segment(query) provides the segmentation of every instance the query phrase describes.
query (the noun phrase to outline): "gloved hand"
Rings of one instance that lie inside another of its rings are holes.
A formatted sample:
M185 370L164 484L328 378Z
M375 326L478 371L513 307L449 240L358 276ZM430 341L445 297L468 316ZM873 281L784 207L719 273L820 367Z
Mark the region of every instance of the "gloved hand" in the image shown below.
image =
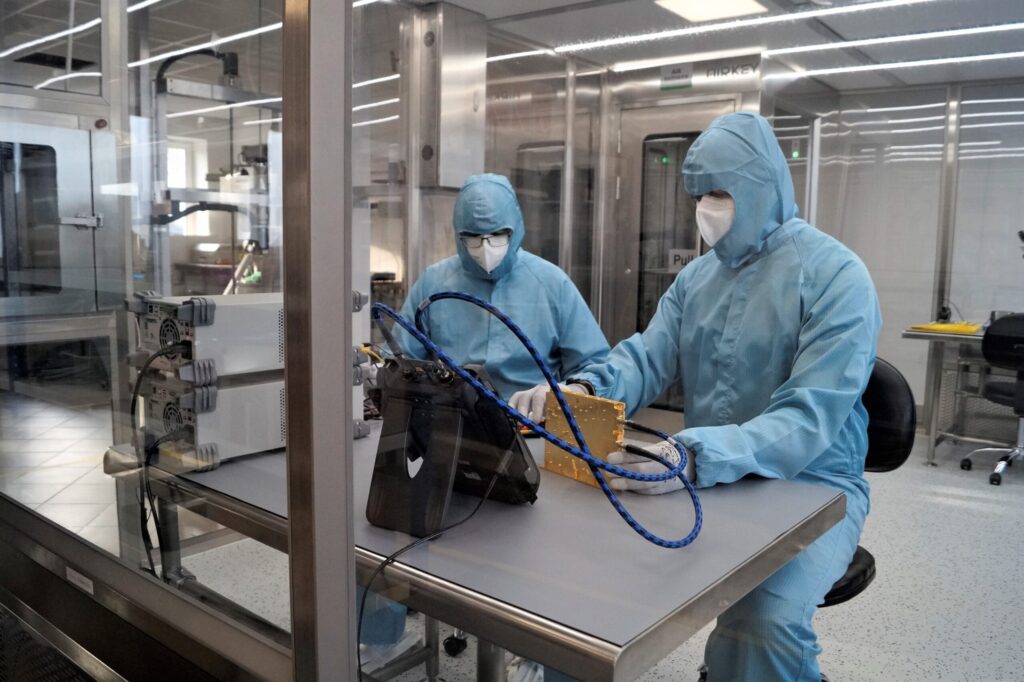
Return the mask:
M642 494L655 495L676 491L684 487L682 481L677 477L662 481L655 482L635 480L607 474L611 488L617 491L627 490ZM660 474L666 472L665 467L657 462L621 449L608 455L607 461L628 470L642 474ZM628 444L642 447L670 462L673 467L678 465L680 458L679 453L670 441L663 441L653 444L627 440ZM692 450L687 449L687 462L684 473L691 482L696 480L694 454Z
M514 393L509 401L511 407L535 422L539 423L544 421L544 411L547 395L550 391L549 385L544 383L527 390ZM589 392L580 384L559 384L563 392L571 392L585 394Z

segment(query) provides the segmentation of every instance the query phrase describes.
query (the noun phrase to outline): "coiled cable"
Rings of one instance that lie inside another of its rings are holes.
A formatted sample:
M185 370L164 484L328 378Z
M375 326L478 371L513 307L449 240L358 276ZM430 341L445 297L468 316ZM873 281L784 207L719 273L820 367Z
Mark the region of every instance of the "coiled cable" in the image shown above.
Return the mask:
M424 347L432 355L485 398L492 401L511 418L534 431L547 441L585 462L592 472L599 487L620 516L634 531L655 545L672 549L686 547L696 539L702 526L702 509L696 490L685 474L688 453L680 443L669 435L653 429L641 429L673 444L681 459L676 465L653 453L643 454L666 468L665 472L658 474L641 474L609 463L592 455L583 435L557 381L532 342L516 323L495 306L473 295L461 292L441 292L432 295L423 301L415 313L415 327L390 307L376 302L372 307L372 318L378 322L383 315L391 318ZM447 353L429 338L423 324L423 316L431 304L447 299L464 301L484 309L501 321L523 345L542 373L564 415L577 444L573 445L551 433L513 408L500 396L488 388L451 358ZM695 518L693 527L689 534L678 540L664 539L648 530L628 511L608 483L603 471L628 479L651 482L659 482L679 477L694 506Z

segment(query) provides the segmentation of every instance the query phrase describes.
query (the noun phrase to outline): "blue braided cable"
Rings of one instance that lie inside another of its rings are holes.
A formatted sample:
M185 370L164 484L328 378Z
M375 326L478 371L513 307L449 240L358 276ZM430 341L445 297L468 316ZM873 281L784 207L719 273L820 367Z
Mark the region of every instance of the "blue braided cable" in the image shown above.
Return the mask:
M637 533L652 543L665 548L682 548L692 543L699 534L702 526L702 507L695 489L685 474L687 455L685 448L673 437L653 429L649 431L673 444L680 456L680 462L674 466L668 461L656 455L649 456L666 468L666 472L659 474L641 474L609 463L592 455L584 437L557 381L529 338L514 321L493 305L469 294L458 292L441 292L431 296L420 305L415 314L415 328L397 312L384 304L376 303L371 307L374 321L380 320L382 314L391 318L463 380L470 384L480 395L493 402L512 419L532 430L549 442L585 462L589 467L603 493L623 520ZM452 299L465 301L484 309L499 319L519 339L544 376L579 446L574 446L551 433L513 408L503 399L463 368L429 338L423 326L423 315L431 304L442 299ZM679 540L666 540L650 532L630 514L607 482L602 470L629 479L650 482L659 482L678 477L691 498L695 512L694 527L687 536Z

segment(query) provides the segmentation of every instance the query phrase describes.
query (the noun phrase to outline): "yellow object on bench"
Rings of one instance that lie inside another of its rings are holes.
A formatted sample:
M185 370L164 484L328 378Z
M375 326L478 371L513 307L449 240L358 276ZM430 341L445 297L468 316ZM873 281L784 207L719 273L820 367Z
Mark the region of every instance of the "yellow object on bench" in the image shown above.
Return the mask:
M593 456L604 459L611 453L621 449L623 443L625 411L623 403L602 398L567 391L564 395L573 413ZM545 469L596 487L597 483L588 465L580 459L547 442L545 446ZM553 394L548 393L545 412L546 418L545 428L570 444L576 445L576 441L562 412Z
M918 331L958 334L975 334L981 330L982 326L980 323L958 322L936 322L924 324L912 325L910 329Z

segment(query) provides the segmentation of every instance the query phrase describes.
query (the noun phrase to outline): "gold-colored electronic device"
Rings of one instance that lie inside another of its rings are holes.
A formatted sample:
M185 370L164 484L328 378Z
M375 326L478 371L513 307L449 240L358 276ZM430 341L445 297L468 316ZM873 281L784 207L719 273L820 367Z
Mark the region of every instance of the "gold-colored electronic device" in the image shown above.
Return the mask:
M610 453L621 450L624 436L625 407L623 403L598 397L565 391L564 396L573 413L593 456L605 460ZM547 441L545 445L545 469L587 484L598 487L593 474L587 464ZM576 441L553 393L547 395L545 429L574 446Z

